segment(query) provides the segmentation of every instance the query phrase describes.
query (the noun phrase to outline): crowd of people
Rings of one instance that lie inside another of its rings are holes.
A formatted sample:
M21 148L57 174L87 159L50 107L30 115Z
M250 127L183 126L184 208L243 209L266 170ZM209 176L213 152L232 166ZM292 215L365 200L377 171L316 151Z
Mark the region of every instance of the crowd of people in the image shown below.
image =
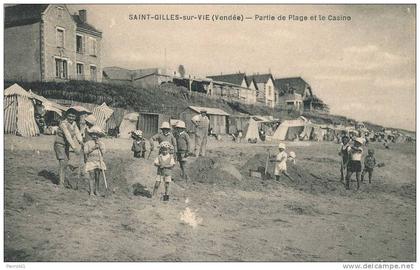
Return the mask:
M179 163L181 170L181 177L187 181L189 180L187 169L187 158L190 156L205 156L206 154L208 131L210 122L205 110L195 117L193 117L195 144L193 150L190 141L190 137L186 131L186 123L180 120L176 122L173 133L169 122L163 122L160 127L160 132L152 136L149 140L145 139L141 130L134 130L131 135L133 142L131 149L133 153L134 158L143 158L148 159L155 148L154 144L157 142L159 146L158 155L154 161L154 164L157 168L157 176L153 191L153 196L155 196L159 187L161 182L164 182L165 193L162 200L166 201L169 200L169 185L172 180L172 170L176 163ZM97 124L95 117L91 114L83 117L79 128L76 122L77 117L81 118L78 110L71 108L65 112L65 117L60 123L56 135L54 143L54 149L59 165L59 177L58 184L66 188L72 188L66 176L66 171L69 166L70 154L70 148L77 154L82 155L80 160L84 168L81 174L89 178L89 195L94 196L99 195L99 187L100 175L102 174L106 186L107 186L105 173L106 169L106 165L103 158L105 151L105 145L100 139L106 135ZM74 188L78 189L78 179ZM149 147L149 152L147 156L146 155Z
M144 138L142 130L134 130L131 135L133 141L131 149L134 158L148 159L155 148L155 141L158 145L158 154L153 163L157 168L156 181L153 190L154 197L163 181L165 191L163 197L164 202L169 200L169 186L172 180L172 170L177 162L181 170L181 176L185 181L189 180L187 165L189 156L206 156L207 138L209 134L209 119L205 111L201 111L199 115L193 117L191 121L194 125L194 148L192 147L190 137L186 130L186 123L178 119L172 131L170 122L163 122L160 127L160 131L148 140ZM84 165L81 174L89 178L89 195L94 196L99 195L99 185L101 174L107 188L105 172L107 167L104 161L105 145L100 139L106 135L96 123L96 118L92 115L83 116L79 130L76 120L80 116L76 109L71 108L66 111L64 120L60 122L56 135L54 146L56 157L59 163L59 185L68 188L72 188L66 176L66 170L69 166L70 148L77 154L81 154L80 162ZM369 183L371 183L374 169L378 164L375 158L373 149L369 149L362 166L363 148L367 143L363 137L357 137L342 135L339 153L341 160L340 170L341 181L345 183L346 189L350 189L350 182L352 175L356 174L357 189L361 188L359 183L364 181L364 175L368 175ZM291 160L295 161L295 152L286 153L286 144L280 143L278 147L279 153L270 161L275 163L274 175L277 181L283 175L290 179L294 180L287 172L287 161ZM79 183L76 181L76 190Z

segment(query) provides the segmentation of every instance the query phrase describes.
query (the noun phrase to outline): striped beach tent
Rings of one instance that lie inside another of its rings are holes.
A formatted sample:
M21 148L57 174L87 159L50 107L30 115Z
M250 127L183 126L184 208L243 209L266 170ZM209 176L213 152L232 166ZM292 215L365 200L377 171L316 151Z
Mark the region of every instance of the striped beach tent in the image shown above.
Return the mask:
M106 103L101 104L103 105L98 106L93 109L93 114L96 118L97 120L96 125L100 127L103 131L107 132L107 122L110 118L114 112L111 108L106 105Z
M4 92L4 130L5 134L14 134L26 137L34 136L39 135L39 130L37 125L35 121L34 109L34 105L31 94L16 83L8 88Z

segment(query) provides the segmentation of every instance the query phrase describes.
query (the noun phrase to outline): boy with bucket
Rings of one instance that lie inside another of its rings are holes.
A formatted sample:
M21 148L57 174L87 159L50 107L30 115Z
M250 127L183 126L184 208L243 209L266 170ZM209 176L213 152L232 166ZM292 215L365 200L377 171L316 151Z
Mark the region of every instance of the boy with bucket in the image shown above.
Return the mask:
M276 178L277 181L279 181L282 174L289 178L290 180L294 181L294 180L287 172L287 165L288 155L285 150L286 150L286 147L284 143L280 143L278 146L279 152L275 157L275 159L270 161L275 162L275 167L274 174ZM293 160L295 157L295 153L294 155Z

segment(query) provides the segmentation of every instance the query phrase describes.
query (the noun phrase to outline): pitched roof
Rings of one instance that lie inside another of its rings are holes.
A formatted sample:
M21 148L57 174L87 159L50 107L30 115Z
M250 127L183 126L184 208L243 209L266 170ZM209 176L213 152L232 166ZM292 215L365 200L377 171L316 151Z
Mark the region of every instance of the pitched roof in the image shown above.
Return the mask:
M256 81L252 78L251 78L248 76L245 77L247 86L249 88L251 84L251 82L254 82L254 85L257 90L258 88Z
M131 81L132 77L132 71L130 70L118 67L106 67L104 68L103 69L103 74L105 78L112 80L127 80Z
M76 15L72 15L73 20L75 21L77 26L77 30L83 30L87 31L92 34L102 37L102 32L98 30L91 25L86 22L84 22L80 19L79 15L75 14Z
M203 110L206 110L208 115L222 115L229 116L229 114L222 110L217 108L202 107L194 106L187 107L199 113Z
M238 73L234 74L217 75L213 76L208 76L206 77L214 80L217 81L225 82L238 85L241 85L244 78L245 77L246 79L246 77L245 73Z
M301 94L303 97L306 87L309 86L310 88L309 84L300 77L289 77L291 78L286 78L276 79L274 82L277 89L284 93L288 91L288 87L292 87L295 89L295 93ZM311 90L311 94L312 96L312 92Z
M48 8L49 4L21 4L19 5L10 6L5 8L5 28L16 26L27 25L42 21L41 20L43 12ZM98 30L91 25L87 23L82 21L78 15L71 15L76 24L78 29L76 30L84 30L90 33L102 37L102 32Z
M21 4L19 5L10 6L5 8L5 28L16 26L31 24L41 21L41 15L46 9L49 5L47 4Z
M4 90L4 96L10 96L15 95L22 96L30 98L32 98L31 94L16 83Z
M266 83L270 78L274 80L273 76L271 75L273 74L258 74L256 75L252 75L248 76L248 78L253 79L254 79L256 83Z

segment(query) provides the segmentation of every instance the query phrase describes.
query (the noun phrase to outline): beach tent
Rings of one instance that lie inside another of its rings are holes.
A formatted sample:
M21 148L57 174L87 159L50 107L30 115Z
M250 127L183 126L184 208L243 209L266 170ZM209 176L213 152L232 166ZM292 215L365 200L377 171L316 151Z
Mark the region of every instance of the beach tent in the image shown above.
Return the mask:
M247 142L249 139L253 140L257 139L257 141L260 141L259 132L259 126L262 121L257 121L253 118L250 118L248 125L245 127L244 132L245 135L244 138Z
M300 140L302 140L306 141L311 139L311 137L313 130L314 126L309 124L308 124L306 125L305 125L303 130L300 134L299 136Z
M96 121L96 125L100 127L103 131L107 133L107 131L108 133L107 122L113 114L114 112L111 108L106 105L106 103L101 104L103 105L98 106L93 109L93 114L96 118L97 122Z
M130 138L131 136L131 132L136 130L139 118L139 113L132 112L134 113L129 113L125 114L119 128L119 137L122 138Z
M8 88L4 92L4 130L5 134L14 134L26 137L34 136L39 135L39 130L35 120L34 110L34 106L31 94L25 90L16 83Z
M293 140L297 138L304 130L306 125L310 123L305 117L301 116L299 118L292 120L286 120L284 121L280 124L272 137L273 140Z

